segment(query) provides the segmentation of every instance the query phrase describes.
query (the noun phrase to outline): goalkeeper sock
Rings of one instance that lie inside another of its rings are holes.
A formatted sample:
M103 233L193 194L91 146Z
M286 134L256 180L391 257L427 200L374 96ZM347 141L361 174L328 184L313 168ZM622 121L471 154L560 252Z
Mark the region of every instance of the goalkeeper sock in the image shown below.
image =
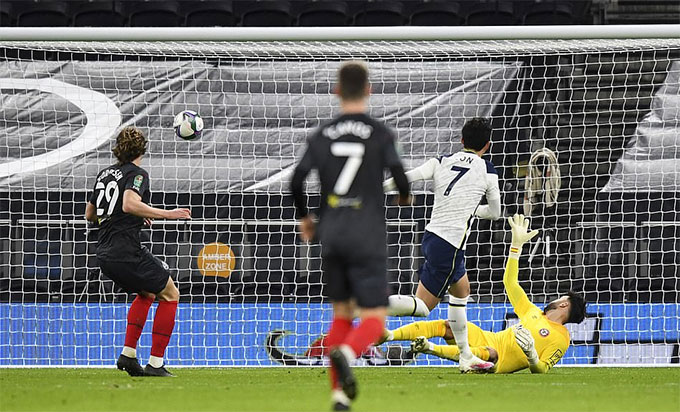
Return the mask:
M389 295L388 312L388 316L408 316L427 317L431 312L423 300L415 296L403 295Z
M132 358L136 358L136 347L144 327L148 314L148 312L154 300L150 298L141 295L137 295L130 307L127 318L127 324L124 347L122 353L125 356Z
M442 320L434 320L432 321L420 321L409 324L392 331L393 339L391 340L400 341L412 341L421 336L428 338L437 337L443 337L446 332L446 321Z
M455 345L433 345L431 353L437 356L455 361L459 361L460 352L459 348Z
M178 302L176 301L160 301L154 318L152 333L151 357L163 358L167 346L170 340L175 324L175 318Z
M380 318L373 317L363 319L359 326L351 331L347 336L343 343L343 348L346 344L354 353L355 357L362 353L370 345L376 343L383 333L384 323Z
M437 356L456 361L459 361L460 351L458 347L454 344L450 344L446 345L433 345L433 349L431 353ZM489 361L490 355L489 350L485 347L471 347L470 349L472 354L485 361Z
M467 358L472 356L468 343L467 322L466 311L467 297L463 298L459 298L452 295L449 296L448 311L448 322L462 357Z
M338 318L334 318L327 336L325 339L325 354L329 353L331 349L341 344L345 339L347 335L352 329L352 321L348 319ZM337 372L333 366L331 366L329 375L331 382L331 386L334 390L339 388L337 377Z

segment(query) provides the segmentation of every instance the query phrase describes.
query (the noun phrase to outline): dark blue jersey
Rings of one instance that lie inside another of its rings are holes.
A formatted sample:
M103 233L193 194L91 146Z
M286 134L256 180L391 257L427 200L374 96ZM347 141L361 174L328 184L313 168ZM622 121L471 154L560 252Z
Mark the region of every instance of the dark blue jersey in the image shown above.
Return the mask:
M143 202L148 204L150 199L149 182L148 172L132 163L113 165L99 172L89 202L95 206L99 225L97 255L99 259L110 261L131 262L138 261L142 253L140 237L140 231L144 222L142 218L122 211L123 195L126 190L132 190L139 194Z
M292 183L292 190L299 216L307 215L306 203L301 184L312 169L318 170L321 186L320 223L319 227L321 240L325 243L333 238L343 239L347 242L360 241L365 244L370 241L385 240L384 196L382 184L384 169L390 169L401 193L408 196L408 184L396 148L394 135L386 126L364 114L344 114L319 128L308 140L306 151L295 170Z

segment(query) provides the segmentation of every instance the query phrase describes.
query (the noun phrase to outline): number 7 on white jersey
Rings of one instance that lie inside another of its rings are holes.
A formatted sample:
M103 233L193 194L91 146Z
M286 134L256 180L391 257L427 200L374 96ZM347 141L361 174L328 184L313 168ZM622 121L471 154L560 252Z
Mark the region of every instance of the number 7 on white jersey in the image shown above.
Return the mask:
M448 196L456 182L463 177L463 175L469 171L469 168L462 167L460 166L455 166L455 165L451 167L452 172L453 171L458 172L454 179L450 182L443 194L445 195L443 196Z
M332 155L338 157L346 157L348 158L343 167L334 186L333 192L338 195L345 195L349 190L363 161L363 156L365 152L365 147L362 143L340 142L334 142L330 147Z

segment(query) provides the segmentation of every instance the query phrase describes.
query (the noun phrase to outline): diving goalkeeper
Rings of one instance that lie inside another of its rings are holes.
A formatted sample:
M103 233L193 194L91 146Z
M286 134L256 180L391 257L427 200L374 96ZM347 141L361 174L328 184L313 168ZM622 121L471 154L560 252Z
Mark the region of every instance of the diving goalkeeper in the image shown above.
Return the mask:
M570 337L564 323L581 323L585 316L585 302L583 298L572 292L551 302L542 310L530 302L526 294L518 282L518 261L522 245L538 234L536 230L527 233L529 222L523 215L516 215L508 219L512 232L512 242L506 266L503 282L510 301L521 323L497 333L485 331L472 323L468 323L468 341L474 356L496 364L490 372L497 373L511 373L528 368L534 373L546 373L563 357L569 345ZM442 320L416 322L389 332L386 340L412 340L412 351L430 354L457 361L460 353L447 322ZM426 339L432 337L443 337L449 345L435 345Z

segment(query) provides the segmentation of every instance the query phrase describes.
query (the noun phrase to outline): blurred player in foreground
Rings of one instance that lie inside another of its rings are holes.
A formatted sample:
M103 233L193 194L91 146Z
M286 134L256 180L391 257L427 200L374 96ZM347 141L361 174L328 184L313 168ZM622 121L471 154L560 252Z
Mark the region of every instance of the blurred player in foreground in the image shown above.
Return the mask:
M466 305L471 290L465 267L465 247L472 217L495 220L499 218L501 213L500 193L497 172L492 163L480 157L489 149L491 130L489 120L481 118L473 118L465 123L462 129L463 150L454 154L431 159L422 165L405 173L410 181L433 180L435 198L431 217L422 240L422 250L425 260L419 271L420 278L415 296L393 295L389 297L388 316L428 316L431 310L436 307L448 290L448 323L461 351L459 365L461 372L486 370L493 367L493 363L485 361L473 355L468 344ZM392 190L394 186L393 178L384 182L384 190ZM486 197L488 205L480 206L481 197ZM382 339L390 339L388 334Z
M522 245L538 234L536 230L526 233L530 222L522 215L516 215L508 219L512 232L512 242L506 266L503 282L510 301L520 321L517 325L496 333L484 331L472 323L468 323L468 339L472 352L480 358L494 362L496 366L490 371L496 373L512 373L528 367L532 373L546 373L563 357L570 343L570 337L564 323L581 323L585 316L586 304L582 297L572 292L551 302L542 310L530 302L526 294L518 283L518 262ZM391 332L391 340L413 340L412 350L437 356L459 362L460 351L447 323L442 320L416 322L402 327ZM432 337L443 337L449 345L435 345L426 339Z
M118 134L113 152L119 162L98 172L94 189L86 207L86 220L99 224L97 252L97 259L102 273L128 293L137 293L128 313L125 343L117 364L118 369L123 370L132 376L173 376L164 367L163 357L174 327L179 292L170 276L167 264L152 255L140 242L140 230L144 224L151 225L151 219L159 218L172 219L190 219L190 209L161 210L148 205L150 198L148 173L139 166L146 151L147 140L140 130L133 127L126 127ZM153 322L151 355L147 365L143 370L137 359L136 347L146 321L149 308L156 298L160 301Z
M324 274L325 290L333 305L333 321L326 341L330 348L332 397L333 410L348 410L357 393L356 382L349 364L370 345L376 342L383 332L388 294L386 262L387 250L382 181L384 168L389 168L399 190L401 204L409 201L408 182L396 149L394 135L386 126L366 115L367 101L370 90L367 67L361 62L348 62L339 67L337 91L341 101L341 115L320 127L308 140L306 150L293 175L291 189L300 222L301 236L304 241L311 241L315 235L315 221L307 209L303 186L304 180L312 169L317 169L321 184L321 197L319 235L322 245L322 262ZM355 303L359 309L361 323L354 329L352 325Z

